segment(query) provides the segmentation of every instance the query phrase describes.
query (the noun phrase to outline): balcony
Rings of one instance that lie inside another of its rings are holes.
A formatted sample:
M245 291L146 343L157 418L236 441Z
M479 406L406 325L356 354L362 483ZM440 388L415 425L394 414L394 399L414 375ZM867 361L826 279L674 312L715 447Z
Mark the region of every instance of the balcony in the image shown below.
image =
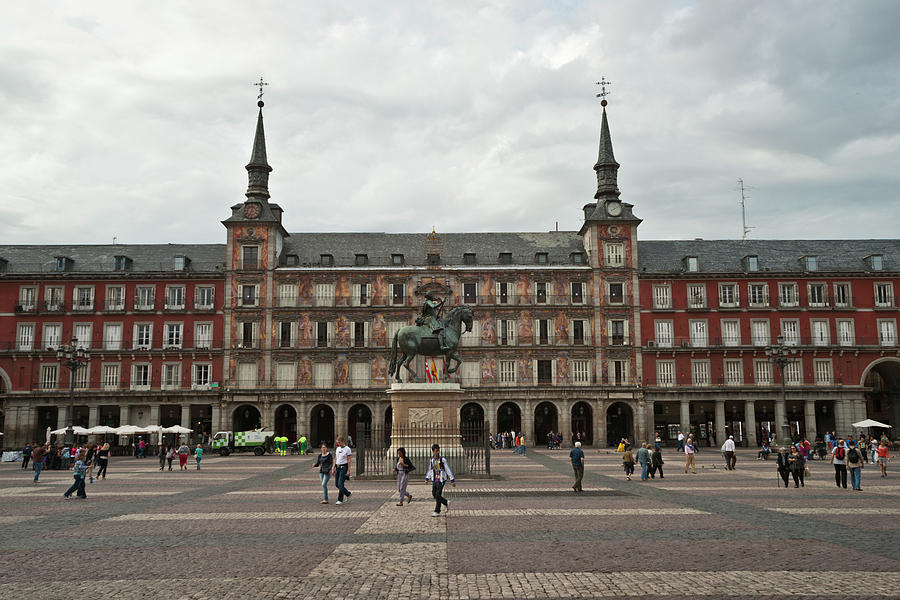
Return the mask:
M125 304L124 300L120 300L116 301L107 300L104 305L105 311L110 312L125 312Z
M155 311L155 299L143 299L135 298L133 305L133 310L138 311Z
M203 302L195 300L193 307L195 311L215 311L215 306L213 302Z
M72 311L81 312L94 311L94 305L93 300L88 301L86 300L77 300L73 301L71 307Z
M36 313L37 309L36 305L32 303L33 304L16 304L14 307L14 312L18 314Z

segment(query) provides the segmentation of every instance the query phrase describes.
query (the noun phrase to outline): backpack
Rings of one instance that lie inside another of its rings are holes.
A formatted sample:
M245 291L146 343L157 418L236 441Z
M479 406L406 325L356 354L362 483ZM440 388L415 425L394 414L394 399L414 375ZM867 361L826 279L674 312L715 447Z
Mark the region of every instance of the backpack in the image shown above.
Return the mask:
M860 455L856 448L850 448L848 455L848 460L853 463L857 463L860 462Z
M842 446L838 446L835 450L834 457L839 460L843 460L845 456L845 450Z

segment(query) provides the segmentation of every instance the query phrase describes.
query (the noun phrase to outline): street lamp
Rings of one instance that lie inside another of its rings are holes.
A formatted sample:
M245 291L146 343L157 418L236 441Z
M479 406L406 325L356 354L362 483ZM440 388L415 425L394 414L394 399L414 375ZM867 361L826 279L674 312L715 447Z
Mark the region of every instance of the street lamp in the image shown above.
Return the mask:
M90 359L90 353L82 347L77 346L77 338L73 338L71 344L58 347L57 352L57 358L63 366L69 369L70 373L70 388L68 414L68 426L66 430L66 444L70 445L74 443L74 404L75 376L77 371L83 367L87 366Z
M776 410L776 414L777 426L781 429L780 433L787 444L790 444L792 438L786 414L786 392L784 372L786 366L793 361L793 357L797 352L796 348L785 345L783 336L779 335L776 339L777 344L765 347L765 353L768 359L775 364L779 368L781 379L781 385L782 395L780 405L780 410Z

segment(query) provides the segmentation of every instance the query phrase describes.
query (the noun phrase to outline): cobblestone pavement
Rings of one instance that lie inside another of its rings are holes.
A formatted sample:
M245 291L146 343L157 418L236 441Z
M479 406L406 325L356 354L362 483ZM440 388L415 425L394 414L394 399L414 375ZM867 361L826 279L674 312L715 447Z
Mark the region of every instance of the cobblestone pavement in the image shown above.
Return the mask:
M430 489L416 476L410 486L414 502L398 508L393 482L351 480L352 501L337 507L333 484L328 492L332 504L320 505L321 491L310 457L205 457L202 470L160 472L153 460L113 459L108 479L87 485L87 501L61 498L72 479L69 473L44 471L39 485L31 484L32 474L8 463L0 466L0 599L111 598L237 599L260 598L372 599L581 598L752 598L807 597L900 598L900 472L882 480L874 467L863 470L862 493L836 488L829 463L811 462L812 477L800 489L778 487L774 461L757 461L754 454L740 450L737 471L726 471L719 453L709 449L698 454L697 474L684 474L681 456L666 450L665 479L625 481L619 454L588 449L583 494L574 494L567 451L530 450L525 458L504 450L493 454L494 480L462 480L445 494L452 500L450 513L434 519Z

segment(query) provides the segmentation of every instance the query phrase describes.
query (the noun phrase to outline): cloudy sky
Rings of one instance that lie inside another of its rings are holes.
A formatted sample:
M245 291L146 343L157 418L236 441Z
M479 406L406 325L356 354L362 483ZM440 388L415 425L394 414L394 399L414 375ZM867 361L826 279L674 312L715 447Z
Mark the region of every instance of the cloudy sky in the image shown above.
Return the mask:
M490 231L540 231L579 228L583 204L592 200L600 114L594 82L604 75L612 81L609 114L623 197L643 220L642 239L741 237L738 177L749 185L749 218L754 238L837 238L898 237L900 222L900 2L752 1L712 2L538 2L519 0L428 2L195 2L24 2L5 5L0 34L0 243L102 243L223 242L227 207L242 200L256 115L254 79L267 78L265 114L273 200L284 206L288 231Z

